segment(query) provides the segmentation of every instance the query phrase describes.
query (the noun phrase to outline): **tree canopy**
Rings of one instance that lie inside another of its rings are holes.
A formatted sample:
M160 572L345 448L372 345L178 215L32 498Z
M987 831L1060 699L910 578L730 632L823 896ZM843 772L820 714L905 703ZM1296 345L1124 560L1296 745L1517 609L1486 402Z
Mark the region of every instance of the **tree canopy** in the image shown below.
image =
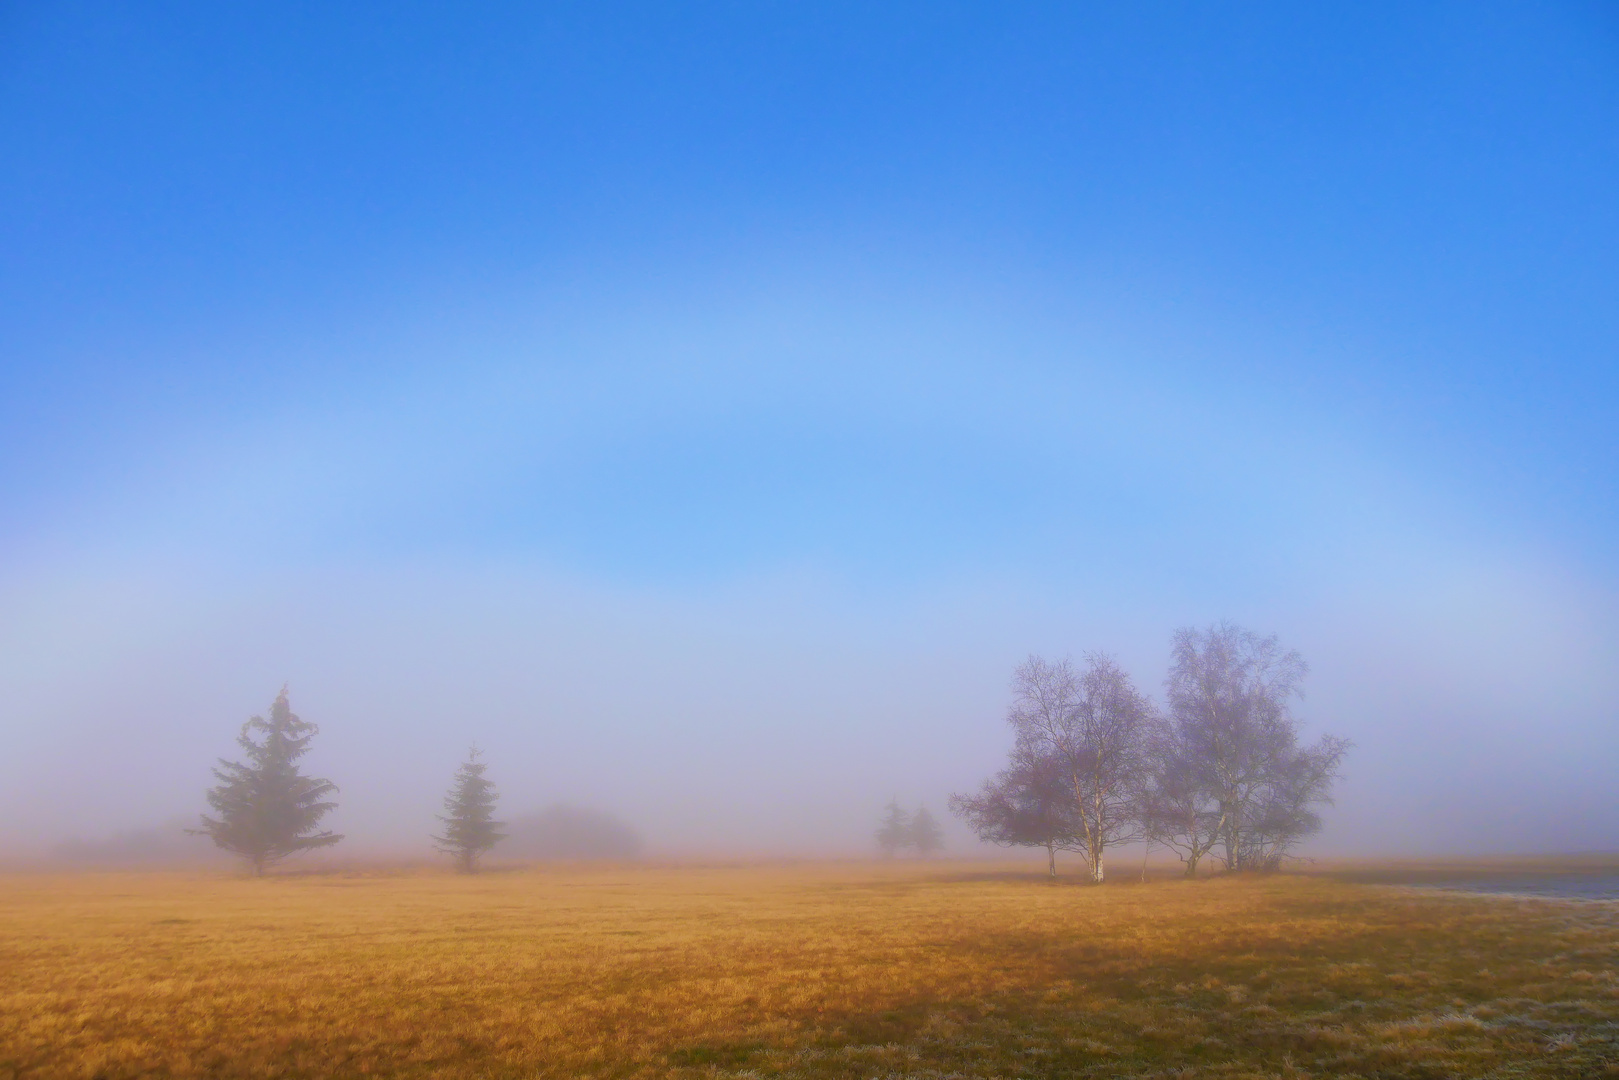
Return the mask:
M1165 713L1135 689L1128 676L1109 656L1089 654L1082 669L1034 656L1015 670L1008 718L1015 740L1008 765L974 794L952 796L949 807L989 843L1046 847L1053 875L1057 849L1085 854L1093 881L1101 881L1106 847L1143 839L1176 850L1191 876L1208 857L1232 871L1275 869L1321 824L1318 808L1331 802L1331 788L1350 743L1329 735L1303 747L1291 705L1309 668L1297 652L1283 650L1276 640L1224 623L1206 629L1184 628L1174 634Z
M269 719L254 715L242 727L236 739L246 757L246 763L221 760L213 772L219 783L206 794L215 816L203 815L198 833L209 835L217 846L246 858L260 876L266 867L290 855L333 845L344 839L340 834L318 830L319 821L337 805L326 797L338 790L331 781L302 775L297 762L307 753L318 728L291 712L285 686L270 708Z
M891 857L911 843L911 817L895 800L890 802L885 808L883 817L875 836L879 848L885 856Z
M485 776L487 765L480 759L480 752L474 747L469 750L468 758L458 769L444 803L446 813L438 816L444 826L443 834L432 837L438 849L454 857L458 868L465 873L475 873L478 859L505 837L504 823L493 820L498 794L493 783Z

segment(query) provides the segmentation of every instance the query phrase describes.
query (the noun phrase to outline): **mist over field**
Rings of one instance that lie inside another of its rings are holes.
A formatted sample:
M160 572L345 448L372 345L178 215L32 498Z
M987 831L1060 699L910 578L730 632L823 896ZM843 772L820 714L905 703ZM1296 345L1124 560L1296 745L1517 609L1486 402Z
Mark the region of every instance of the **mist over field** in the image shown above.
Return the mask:
M925 805L946 824L948 855L981 850L945 807L1004 763L1012 669L1027 657L1109 652L1160 703L1173 630L1231 620L1298 649L1309 663L1302 731L1354 741L1311 856L1610 851L1619 848L1619 553L1616 149L1619 37L1584 9L1439 8L1353 29L1279 7L1172 30L1149 16L913 14L907 21L846 9L842 36L806 16L704 12L617 21L582 10L480 30L413 10L384 41L312 10L263 40L261 65L216 65L277 17L103 12L98 20L37 6L8 22L0 88L0 856L113 858L116 838L194 821L240 726L287 686L293 710L319 727L306 768L339 784L331 858L426 856L446 786L474 741L509 819L561 804L614 815L656 856L869 855L883 804ZM339 60L364 54L387 92Z

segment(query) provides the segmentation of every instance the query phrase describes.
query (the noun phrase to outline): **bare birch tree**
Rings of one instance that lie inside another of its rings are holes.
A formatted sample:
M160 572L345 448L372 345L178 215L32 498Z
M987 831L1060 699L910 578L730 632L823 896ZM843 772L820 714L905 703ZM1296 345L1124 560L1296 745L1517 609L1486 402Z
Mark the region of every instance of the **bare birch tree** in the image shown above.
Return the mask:
M1297 747L1298 723L1290 707L1309 668L1297 651L1283 651L1275 636L1265 637L1224 622L1204 630L1183 627L1174 634L1171 668L1166 682L1172 742L1185 765L1173 781L1192 805L1210 801L1218 813L1214 829L1223 864L1229 870L1274 868L1299 839L1320 827L1311 807L1326 801L1348 743L1327 736L1305 751Z
M1008 715L1022 756L1049 760L1069 787L1077 827L1073 839L1086 856L1091 881L1103 882L1106 848L1141 838L1140 798L1146 771L1146 746L1154 713L1150 701L1137 691L1126 673L1106 654L1087 653L1083 672L1076 672L1068 660L1054 664L1033 656L1015 671L1014 703Z

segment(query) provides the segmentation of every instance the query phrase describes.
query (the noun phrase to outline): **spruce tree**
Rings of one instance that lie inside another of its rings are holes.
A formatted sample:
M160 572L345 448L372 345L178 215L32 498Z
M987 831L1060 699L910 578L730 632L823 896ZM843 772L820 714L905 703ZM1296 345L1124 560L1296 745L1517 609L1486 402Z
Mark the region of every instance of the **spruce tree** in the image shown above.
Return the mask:
M892 857L900 849L912 843L910 815L898 805L897 800L892 800L885 808L881 824L875 835L879 847L885 856Z
M505 837L504 823L492 820L498 796L494 784L485 777L486 764L478 760L480 753L475 746L470 749L467 761L460 766L444 802L446 814L437 816L444 825L444 835L432 837L438 849L454 857L459 869L466 873L475 873L477 858Z
M943 829L925 807L920 807L912 817L909 826L909 843L916 848L921 856L928 857L943 849L944 843Z
M338 789L330 780L301 776L297 765L319 728L291 713L285 685L272 705L269 719L254 715L242 727L236 740L248 758L246 764L221 759L213 773L220 782L206 796L217 817L202 816L200 829L190 831L210 836L216 845L248 859L256 875L263 875L265 867L291 854L337 844L343 837L329 831L316 831L320 819L337 806L324 798Z

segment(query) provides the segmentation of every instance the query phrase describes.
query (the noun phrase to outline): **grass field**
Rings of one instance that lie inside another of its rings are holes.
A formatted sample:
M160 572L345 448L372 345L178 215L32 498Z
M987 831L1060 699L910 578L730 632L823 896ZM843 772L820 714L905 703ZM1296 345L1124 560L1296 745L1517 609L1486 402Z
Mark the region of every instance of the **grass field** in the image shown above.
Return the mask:
M1314 876L1053 886L1023 866L842 864L771 866L549 868L460 876L428 870L283 874L260 880L181 872L0 875L0 1077L564 1076L659 1077L1161 1076L1619 1077L1619 906L1438 895Z

